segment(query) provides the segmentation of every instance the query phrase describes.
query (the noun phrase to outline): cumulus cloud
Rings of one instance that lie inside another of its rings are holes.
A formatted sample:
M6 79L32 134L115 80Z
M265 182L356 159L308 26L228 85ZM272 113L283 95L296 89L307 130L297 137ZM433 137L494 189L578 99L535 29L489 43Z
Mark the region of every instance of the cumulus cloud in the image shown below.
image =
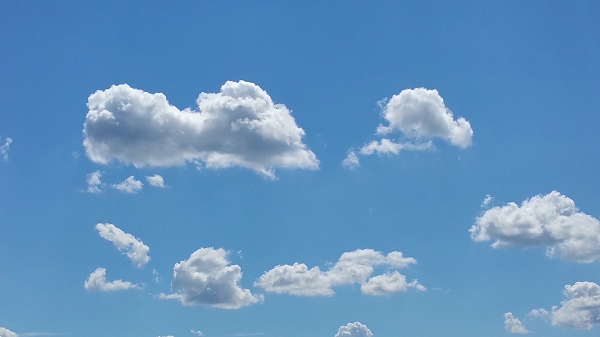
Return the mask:
M0 337L17 337L17 334L3 327L0 327Z
M99 90L88 97L88 111L84 125L86 155L94 162L105 164L114 159L139 167L183 165L187 162L204 163L207 167L215 169L236 166L248 168L267 177L274 178L274 168L285 168L318 169L319 163L315 155L302 141L305 132L298 126L287 107L282 104L276 104L266 92L254 83L242 81L237 82L227 81L218 93L201 93L197 99L198 111L188 109L181 110L169 104L163 93L152 94L132 88L125 84L113 86L105 91Z
M353 169L361 165L358 158L356 154L353 150L349 150L347 156L342 162L342 166L349 169Z
M142 242L141 240L136 238L132 235L123 231L112 224L108 223L98 223L95 227L98 231L100 236L105 239L112 242L120 251L124 252L136 267L141 268L149 262L150 258L148 255L149 247Z
M116 280L111 282L106 282L106 268L98 268L93 272L91 273L87 279L84 284L85 289L89 291L110 291L123 290L135 288L139 288L137 284L133 284L130 282L120 280Z
M118 184L116 184L112 185L112 187L122 192L127 193L135 194L136 193L142 189L143 183L140 181L135 179L134 176L130 176L124 181Z
M188 259L175 264L174 269L174 279L171 284L175 294L161 294L161 298L167 298L178 299L183 305L199 305L230 309L238 308L262 301L264 296L252 294L250 290L241 288L239 284L242 274L240 266L231 264L227 257L227 252L221 248L217 249L211 248L201 248L194 252Z
M506 330L512 333L519 333L521 334L529 332L522 324L519 319L515 318L511 312L508 312L504 314L504 326Z
M152 175L154 176L146 176L146 179L151 186L163 188L165 187L163 177L157 174Z
M87 179L86 180L88 185L87 192L92 193L100 193L104 190L102 189L105 185L101 180L102 173L101 172L97 170L97 171L91 173L87 175Z
M475 241L486 241L495 240L491 247L496 248L506 246L529 247L546 246L546 256L552 257L559 256L566 260L587 263L600 259L600 222L596 218L581 212L577 209L573 200L554 191L546 195L538 195L526 200L519 206L513 201L502 207L496 206L486 211L482 216L477 218L475 223L470 229L471 238Z
M0 154L3 158L5 162L6 161L8 160L8 152L10 149L10 145L12 142L13 141L12 138L6 137L2 146L0 146ZM0 136L0 140L1 142L1 138Z
M383 275L367 279L373 272L376 265L385 265L396 268L402 268L418 262L413 258L403 256L402 252L396 251L384 255L380 252L370 249L359 249L354 251L343 253L338 262L327 271L323 271L317 266L310 269L304 264L295 263L291 265L279 265L266 272L255 282L255 286L259 286L269 292L286 293L302 296L314 296L321 295L330 296L334 294L333 286L348 284L360 283L362 292L369 295L382 295L405 290L409 287L414 287L421 291L426 289L416 281L406 284L406 278L397 272L391 274L387 273Z
M340 327L337 333L334 337L372 337L373 335L371 331L369 330L367 326L359 322L355 322L353 323L349 323L344 326L340 326Z

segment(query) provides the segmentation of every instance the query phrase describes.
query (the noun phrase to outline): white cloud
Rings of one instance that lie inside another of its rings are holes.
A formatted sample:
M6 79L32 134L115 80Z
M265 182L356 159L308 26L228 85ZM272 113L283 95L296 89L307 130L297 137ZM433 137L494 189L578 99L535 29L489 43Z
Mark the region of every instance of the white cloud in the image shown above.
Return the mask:
M391 252L385 256L380 252L369 249L359 249L354 251L343 253L338 262L327 271L322 271L316 266L310 269L304 264L295 263L291 265L279 265L266 272L255 282L255 286L259 286L269 292L286 293L302 296L333 295L332 286L360 283L363 293L371 295L379 295L404 290L408 287L416 287L420 290L426 289L417 287L418 283L405 284L403 289L396 274L385 274L380 277L376 277L366 280L374 271L373 267L377 265L385 265L396 268L401 268L417 263L414 258L404 257L402 253L398 251ZM398 274L402 278L405 276Z
M5 140L4 144L1 146L0 147L0 156L1 154L5 162L6 161L8 160L8 152L10 149L10 145L12 142L13 141L12 138L6 137ZM1 141L1 137L0 139Z
M188 109L181 110L169 104L163 93L152 94L132 88L125 84L115 86L103 91L98 91L88 97L88 112L84 126L86 154L92 161L105 164L114 159L139 167L146 166L165 166L183 165L187 162L203 162L207 167L215 169L236 166L248 168L267 177L274 178L274 168L287 168L318 169L319 163L315 155L302 141L305 132L299 127L285 105L275 103L265 91L253 83L242 81L237 82L227 81L218 93L201 93L197 100L199 111Z
M183 305L199 305L230 309L238 308L262 301L264 296L251 294L250 290L241 288L238 284L242 276L241 268L237 265L231 265L227 257L227 252L221 248L217 249L211 248L201 248L194 252L188 259L175 264L174 268L174 279L171 285L175 293L167 295L161 293L161 298L179 299Z
M92 193L99 193L103 191L102 189L105 185L101 180L102 173L101 172L97 170L97 171L91 173L87 175L87 179L86 180L88 185L87 192Z
M148 255L149 247L142 242L141 240L136 238L132 235L123 231L112 224L108 223L98 223L95 227L98 231L100 236L107 240L112 242L120 251L125 252L127 256L133 263L136 267L141 268L149 262L150 258Z
M559 256L566 260L587 263L600 259L600 223L596 218L578 211L573 200L554 191L546 195L538 195L522 202L521 207L512 201L503 207L496 206L486 211L469 230L474 241L486 241L495 240L491 247L496 248L506 246L531 247L543 246L547 248L546 255L550 257Z
M358 158L353 150L349 150L347 156L342 162L342 166L349 169L353 169L361 165Z
M367 282L361 284L361 290L364 294L371 295L384 295L401 291L406 291L409 287L413 287L420 291L424 291L427 289L415 280L409 283L406 282L406 277L395 270L393 273L388 272L384 274L370 278Z
M84 284L85 289L89 291L110 291L123 290L135 288L138 288L137 284L133 284L130 282L120 280L116 280L111 282L106 282L106 268L98 268L93 272L91 273L87 279Z
M493 197L492 196L488 194L484 199L482 202L481 207L481 208L485 208L490 204L493 199Z
M0 327L0 337L17 337L17 334L3 327Z
M511 312L508 312L504 314L504 326L506 330L512 333L519 333L521 334L530 332L522 325L522 324L519 319L515 318Z
M151 186L164 188L165 186L163 177L157 174L152 175L154 176L146 176L146 179Z
M404 149L409 150L423 150L432 149L433 145L431 141L423 143L412 143L408 142L400 143L396 143L388 139L384 138L380 141L374 141L364 146L360 149L360 153L364 155L370 155L374 153L384 154L388 154L392 153L395 154L399 153L399 151Z
M199 336L203 336L203 333L201 331L191 330L190 331L190 332Z
M142 189L143 183L140 181L135 179L134 176L130 176L124 181L118 184L111 185L113 186L112 187L122 192L135 194L136 193Z
M552 325L562 326L581 329L590 329L595 325L600 324L600 286L593 282L577 282L573 285L566 285L563 293L565 298L561 303L561 307L553 307L549 315L551 317ZM548 312L542 309L537 309L541 314L542 317L547 316Z
M349 323L344 326L340 326L340 327L337 333L334 337L372 337L373 335L371 331L367 327L367 326L359 322L355 322L353 323Z

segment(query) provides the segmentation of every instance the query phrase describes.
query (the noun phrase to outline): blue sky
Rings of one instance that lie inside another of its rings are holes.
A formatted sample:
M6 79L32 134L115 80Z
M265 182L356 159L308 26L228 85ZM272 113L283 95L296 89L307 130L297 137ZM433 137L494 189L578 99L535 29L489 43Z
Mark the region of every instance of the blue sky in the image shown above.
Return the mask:
M599 169L600 7L596 2L409 2L219 2L181 1L173 4L139 1L10 1L0 3L0 336L284 336L503 336L520 333L554 336L591 336L597 334L600 309L600 230Z

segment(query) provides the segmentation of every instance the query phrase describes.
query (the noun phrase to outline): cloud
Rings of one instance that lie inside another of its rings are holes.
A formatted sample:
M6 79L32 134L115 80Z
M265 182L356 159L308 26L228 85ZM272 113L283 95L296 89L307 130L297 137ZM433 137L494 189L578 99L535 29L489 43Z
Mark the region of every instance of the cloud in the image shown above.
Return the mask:
M515 318L511 312L508 312L504 314L504 326L506 330L512 333L519 333L521 334L530 332L522 325L522 324L519 319Z
M359 166L360 166L359 160L356 154L353 150L349 150L347 156L342 162L342 166L349 169L353 169Z
M191 330L190 331L190 332L199 336L203 336L203 333L201 331Z
M305 132L299 127L285 105L275 104L269 95L256 84L243 81L235 82L227 81L218 93L201 93L197 99L198 111L188 109L181 110L169 104L163 93L153 94L131 88L127 84L117 85L103 91L99 90L88 97L88 112L84 126L84 144L87 156L94 162L105 164L114 159L139 167L183 165L187 162L204 163L207 167L215 169L237 166L248 168L269 178L274 178L274 168L296 168L316 170L320 166L316 156L302 141Z
M0 337L17 337L17 334L3 327L0 327Z
M482 202L481 207L482 208L486 208L490 203L493 199L493 198L490 194L486 195L486 196Z
M600 259L600 223L596 218L581 212L576 208L573 200L554 191L546 195L538 195L526 200L519 206L513 201L502 207L496 206L486 211L482 216L477 218L475 223L470 229L471 238L476 242L495 240L491 247L496 248L507 246L528 247L546 246L546 256L552 257L559 256L566 260L587 263Z
M150 258L148 255L149 247L143 244L141 240L136 238L132 235L123 231L112 224L108 223L98 223L95 227L98 231L100 236L105 239L112 242L120 251L125 252L128 257L136 267L141 268L149 262Z
M391 153L396 154L400 151L404 149L409 150L423 150L432 149L433 145L431 141L423 143L412 143L408 142L400 143L396 143L388 139L384 138L380 141L373 141L368 144L364 146L360 149L360 153L364 155L370 155L374 153L385 154L389 154Z
M167 295L162 293L160 298L167 298L178 299L183 305L199 305L230 309L238 308L262 301L264 296L251 294L250 290L241 288L238 283L242 276L241 268L237 265L231 265L227 257L227 252L221 248L217 249L211 248L201 248L194 252L188 259L175 264L174 268L174 279L171 285L175 293Z
M334 337L372 337L373 335L371 331L367 327L367 326L359 322L355 322L353 323L349 323L344 326L340 326L340 327L337 333Z
M151 186L163 188L165 187L163 177L157 174L152 175L154 176L146 176L146 179Z
M4 144L1 146L0 147L0 156L1 154L5 162L6 161L8 160L8 152L10 149L10 145L12 142L13 141L12 138L6 137L5 140ZM0 139L1 141L1 137Z
M415 287L420 290L426 290L416 280L406 285L404 276L398 273L386 274L366 280L374 271L373 267L377 265L386 265L390 267L401 268L418 263L414 258L404 257L402 253L398 251L391 252L385 256L380 252L369 249L359 249L354 251L343 253L338 262L327 271L322 271L316 266L310 269L304 264L295 263L291 265L279 265L266 272L255 282L254 286L259 286L269 292L284 293L302 296L316 296L321 295L330 296L334 294L333 286L356 283L360 283L362 292L369 295L381 295L404 290L408 287Z
M112 187L122 192L135 194L136 193L142 189L143 183L140 181L135 179L134 176L130 176L124 181L118 184L111 185L113 186Z
M106 282L106 268L98 268L93 272L92 272L84 284L84 288L89 291L110 291L123 290L135 288L139 288L137 284L133 284L130 282L120 280L116 280L111 282Z
M105 184L101 182L101 178L102 174L101 172L97 170L87 175L87 179L86 180L88 185L87 192L92 193L100 193L104 190L101 189L105 186Z

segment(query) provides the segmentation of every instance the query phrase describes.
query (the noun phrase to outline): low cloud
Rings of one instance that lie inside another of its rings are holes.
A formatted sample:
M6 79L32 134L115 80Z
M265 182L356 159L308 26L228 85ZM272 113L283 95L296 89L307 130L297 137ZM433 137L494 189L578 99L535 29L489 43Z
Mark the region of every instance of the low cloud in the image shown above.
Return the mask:
M123 251L136 267L141 268L147 264L150 259L148 255L149 247L142 242L141 240L136 238L132 235L123 231L112 224L108 223L98 223L95 227L98 231L100 236L105 239L112 242L122 253Z
M519 319L515 318L511 312L508 312L504 314L504 326L506 330L512 333L517 333L522 334L530 332L524 327Z
M192 162L214 169L236 166L245 167L270 178L275 178L274 169L281 168L318 170L319 164L315 154L301 141L306 132L298 126L287 107L282 104L276 104L266 92L254 83L242 81L237 82L227 81L218 93L201 93L197 99L198 111L188 109L181 110L169 104L163 93L153 94L131 88L127 84L117 85L105 90L100 90L89 96L87 105L89 109L83 129L86 154L93 162L105 164L114 159L138 167L149 166L167 167Z
M0 154L3 158L5 162L6 161L8 160L8 152L10 149L10 145L12 142L13 141L12 138L6 137L2 146L0 146ZM2 139L0 136L0 141L2 141Z
M101 180L102 174L101 172L97 170L87 175L87 177L86 181L88 185L87 192L92 193L94 194L103 192L103 189L105 185Z
M165 187L163 177L157 174L152 175L154 176L146 176L146 179L147 181L151 186L163 188Z
M135 179L134 176L130 176L124 181L118 184L116 184L112 185L112 187L122 192L127 193L134 194L141 190L143 185L144 184L140 181Z
M405 277L398 272L388 273L368 279L374 270L374 266L381 265L396 268L403 268L418 262L413 258L403 256L402 252L396 251L384 255L380 252L369 249L359 249L354 251L343 253L338 262L326 271L322 271L316 266L310 269L305 264L295 263L291 265L279 265L266 272L255 282L255 286L259 286L269 292L282 293L303 296L330 296L334 294L332 287L342 285L360 283L362 293L369 295L383 295L405 290L411 286L419 290L427 290L417 280L407 283Z
M0 337L17 337L17 334L8 329L4 328L5 327L0 327Z
M589 263L600 259L600 223L597 219L578 210L573 200L555 191L545 195L538 195L524 201L519 206L513 201L502 207L496 206L486 211L482 216L477 218L475 224L469 229L473 241L493 241L492 248L498 248L506 246L529 247L546 247L546 255L550 257L561 257L566 260L584 263Z
M349 323L344 326L340 326L338 331L334 337L373 337L372 333L367 326L359 322L355 322L353 323Z
M183 305L198 305L229 309L235 309L262 301L263 295L252 294L250 290L241 288L239 284L242 274L240 266L231 264L227 257L227 252L221 248L217 249L211 248L201 248L194 252L188 259L175 264L174 268L174 278L171 284L175 292L171 294L161 294L160 298L169 299L178 299Z
M111 291L124 290L129 289L138 288L138 285L130 282L119 280L112 281L110 282L106 282L106 268L98 268L93 272L92 272L84 284L84 288L89 291Z

